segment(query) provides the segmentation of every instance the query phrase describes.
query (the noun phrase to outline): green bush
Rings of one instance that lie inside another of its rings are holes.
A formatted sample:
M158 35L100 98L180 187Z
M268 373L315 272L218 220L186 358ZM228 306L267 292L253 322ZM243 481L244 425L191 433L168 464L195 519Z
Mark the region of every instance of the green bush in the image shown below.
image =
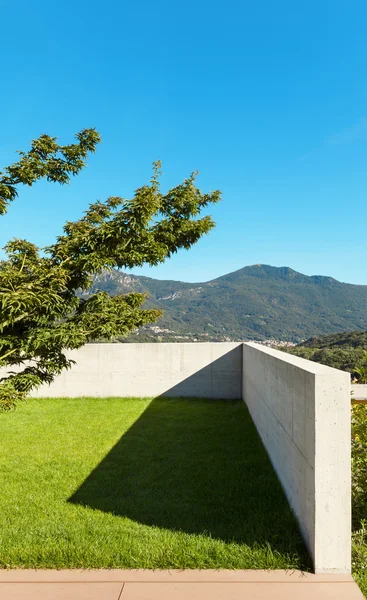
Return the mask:
M360 524L360 528L352 533L352 569L353 575L360 587L363 593L366 594L367 552L367 521L363 519Z
M352 408L352 516L353 525L352 540L352 573L362 592L367 598L367 475L367 405L363 404L353 404Z
M347 347L330 347L316 348L300 346L282 349L291 354L338 369L350 372L353 378L357 379L361 384L364 380L361 368L366 366L366 352L363 348Z
M353 525L354 529L358 529L363 519L367 519L367 404L356 404L352 406L352 448L351 452L352 464L352 496L353 518Z

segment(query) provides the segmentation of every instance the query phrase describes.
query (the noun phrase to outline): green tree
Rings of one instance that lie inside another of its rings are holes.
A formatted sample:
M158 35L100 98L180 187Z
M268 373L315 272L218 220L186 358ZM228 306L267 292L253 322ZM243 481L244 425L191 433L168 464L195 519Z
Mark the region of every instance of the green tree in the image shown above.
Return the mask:
M199 216L203 208L220 200L220 191L202 193L195 185L196 172L163 195L159 181L161 164L156 162L150 182L136 190L131 200L116 196L91 204L80 220L64 224L63 232L52 245L41 250L35 245L25 240L14 239L5 246L6 259L0 262L0 366L6 367L7 374L0 381L0 407L4 410L12 408L34 388L45 382L50 384L56 375L74 363L64 355L65 350L76 349L95 339L113 339L154 321L161 315L160 311L140 308L147 296L136 293L111 297L106 293L99 291L85 299L79 296L78 292L89 289L93 276L106 269L119 268L131 268L145 264L157 265L181 248L188 249L213 228L214 224L210 216ZM17 184L31 185L39 178L65 183L84 166L88 152L94 152L100 139L96 130L88 129L77 134L78 143L68 146L59 146L54 138L43 136L32 142L30 153L21 153L19 162L7 167L0 178L0 205L2 213L6 212L8 204L17 196Z
M355 373L358 375L359 383L367 383L367 351L364 351L363 359L361 360L359 364L355 369Z
M31 150L26 153L18 150L20 157L19 161L5 168L4 172L0 172L0 214L5 214L9 203L17 197L17 185L21 184L31 186L39 179L44 178L51 182L68 183L71 175L76 176L85 165L88 152L95 152L96 147L100 140L100 134L95 129L85 129L76 134L77 143L62 146L57 143L57 138L43 134L38 139L31 141Z

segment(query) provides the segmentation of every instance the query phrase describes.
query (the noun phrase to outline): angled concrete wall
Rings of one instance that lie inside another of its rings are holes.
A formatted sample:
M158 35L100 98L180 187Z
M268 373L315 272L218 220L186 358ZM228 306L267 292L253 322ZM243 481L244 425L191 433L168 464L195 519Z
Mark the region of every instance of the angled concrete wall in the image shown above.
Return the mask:
M303 536L313 560L316 573L351 573L351 470L350 375L343 372L252 343L246 343L243 347L243 396L290 504L298 520Z
M44 385L32 393L32 397L78 397L82 396L97 397L111 396L124 397L149 397L163 395L170 396L238 399L242 398L242 343L140 343L138 344L89 344L76 351L66 353L68 357L76 360L77 364L57 377L51 385Z

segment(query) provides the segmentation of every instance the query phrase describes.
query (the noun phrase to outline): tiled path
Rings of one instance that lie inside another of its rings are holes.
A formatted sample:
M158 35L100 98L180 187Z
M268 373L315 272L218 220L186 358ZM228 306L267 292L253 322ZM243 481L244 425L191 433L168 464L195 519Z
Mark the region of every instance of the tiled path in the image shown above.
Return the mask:
M114 570L94 570L88 571L66 570L57 571L4 570L0 572L0 600L207 600L363 600L363 596L350 575L323 575L303 574L298 571L204 571L188 570L184 571Z

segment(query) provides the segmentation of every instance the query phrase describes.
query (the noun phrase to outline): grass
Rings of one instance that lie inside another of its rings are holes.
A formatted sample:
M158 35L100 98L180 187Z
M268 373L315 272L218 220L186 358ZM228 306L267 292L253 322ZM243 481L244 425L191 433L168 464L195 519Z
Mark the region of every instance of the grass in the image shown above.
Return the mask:
M0 415L0 474L1 478L0 531L0 568L234 568L249 569L300 568L307 571L311 565L295 520L243 402L179 399L32 399L14 412Z

